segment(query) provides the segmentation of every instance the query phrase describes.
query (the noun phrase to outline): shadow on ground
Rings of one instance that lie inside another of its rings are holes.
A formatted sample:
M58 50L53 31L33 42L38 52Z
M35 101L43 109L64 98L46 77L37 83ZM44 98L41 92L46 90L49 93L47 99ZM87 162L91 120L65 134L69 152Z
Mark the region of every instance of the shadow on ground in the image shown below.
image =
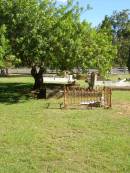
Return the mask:
M27 100L31 99L32 95L31 97L31 91L30 93L32 86L33 85L26 83L0 83L0 103L11 104L27 101Z
M47 97L48 99L53 98L59 99L63 98L63 95L64 87L63 87L56 85L51 85L53 86L48 86L47 89Z

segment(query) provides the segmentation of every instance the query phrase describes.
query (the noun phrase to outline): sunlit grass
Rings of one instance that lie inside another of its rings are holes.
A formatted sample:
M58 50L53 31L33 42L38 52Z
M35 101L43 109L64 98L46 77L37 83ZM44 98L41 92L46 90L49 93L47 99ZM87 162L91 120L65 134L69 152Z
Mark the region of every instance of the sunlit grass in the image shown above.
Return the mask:
M120 104L128 104L127 110L129 109L130 101L130 91L114 91L112 96L113 104L112 109L105 110L101 108L90 110L75 110L53 109L59 106L53 103L59 101L51 98L52 109L46 109L46 103L49 101L33 99L30 93L30 89L34 80L30 77L16 77L14 78L0 78L0 173L77 173L111 173L115 172L120 173L130 173L130 113Z
M108 79L114 80L118 80L120 78L122 80L128 78L130 78L130 74L117 74L119 75L116 74L114 75L110 75L109 74Z

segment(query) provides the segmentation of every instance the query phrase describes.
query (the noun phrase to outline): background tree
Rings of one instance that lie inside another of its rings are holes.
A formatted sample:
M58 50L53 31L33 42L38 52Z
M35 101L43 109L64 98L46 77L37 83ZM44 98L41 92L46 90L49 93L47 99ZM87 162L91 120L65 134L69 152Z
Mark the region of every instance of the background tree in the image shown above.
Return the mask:
M80 24L80 13L81 9L76 5L73 6L71 3L66 6L67 7L62 7L60 10L60 18L59 18L57 23L56 24L56 28L55 26L53 37L54 35L54 41L53 45L54 45L53 49L52 54L55 58L56 61L54 62L57 63L53 65L56 65L54 66L61 70L70 70L76 67L77 65L77 55L81 53L77 50L79 50L80 42L80 31L81 33Z
M16 1L8 0L10 1L1 1L0 13L3 19L1 23L2 25L2 22L6 24L8 32L8 37L11 43L13 53L16 57L20 59L23 65L27 66L32 67L32 75L35 79L35 83L34 88L40 87L42 84L42 75L46 68L49 67L58 68L62 70L72 69L76 65L74 64L77 51L78 41L78 32L79 34L78 28L80 24L80 20L79 19L81 10L77 4L73 5L72 1L68 1L67 5L63 5L58 8L54 2L55 1L44 0L38 2L34 0L30 0ZM35 68L38 67L39 71Z
M10 0L8 1L1 1L0 11L0 15L1 15L3 20L2 20L0 24L5 23L8 33L8 37L11 43L13 54L18 58L19 58L24 66L32 67L32 76L33 76L35 80L34 89L36 88L40 88L42 84L42 75L44 71L43 66L47 66L49 59L49 49L51 49L51 47L49 43L49 33L52 29L52 27L55 17L55 8L53 2L48 0L40 1L31 0L15 1ZM38 67L39 71L37 71L36 67Z
M113 44L117 46L117 57L115 59L114 63L121 66L127 66L129 70L130 68L130 63L129 65L130 60L129 59L130 39L130 15L129 10L124 10L120 12L113 12L113 15L109 17L105 17L105 18L99 28L106 30L107 33L112 35L113 39Z
M116 45L115 47L112 43L112 37L107 34L104 30L100 30L92 29L90 33L89 39L87 39L89 38L84 36L84 51L83 49L84 56L84 60L83 62L85 67L91 68L95 68L99 70L100 74L105 77L110 70L112 66L114 58L115 58L116 54Z
M8 62L10 61L12 64L12 61L10 53L11 52L10 48L9 39L8 41L6 31L6 27L5 25L1 25L0 28L0 68L2 69L1 72L2 73L4 73L1 75L8 75L8 72L7 67L9 66ZM4 69L6 66L6 71L4 71Z

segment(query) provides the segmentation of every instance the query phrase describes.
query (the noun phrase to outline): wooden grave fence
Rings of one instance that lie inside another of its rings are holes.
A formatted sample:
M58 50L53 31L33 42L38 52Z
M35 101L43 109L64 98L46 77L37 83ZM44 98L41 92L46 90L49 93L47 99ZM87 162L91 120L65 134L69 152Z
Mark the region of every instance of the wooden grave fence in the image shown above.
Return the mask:
M67 108L77 108L78 106L87 108L98 107L111 108L112 104L111 99L111 95L112 93L110 88L105 88L107 87L91 90L85 88L75 87L71 87L65 86L64 91L64 107Z

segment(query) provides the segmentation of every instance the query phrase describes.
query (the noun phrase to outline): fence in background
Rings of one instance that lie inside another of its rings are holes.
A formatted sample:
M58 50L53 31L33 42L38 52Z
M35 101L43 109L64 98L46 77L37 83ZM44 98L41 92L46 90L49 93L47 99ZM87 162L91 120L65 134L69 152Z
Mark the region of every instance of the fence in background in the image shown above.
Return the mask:
M29 68L9 68L8 71L9 74L29 74L27 75L31 74L31 69Z
M11 74L30 74L31 70L32 69L24 67L22 68L8 68L8 73ZM115 67L117 68L112 68L110 72L112 74L128 74L129 72L128 73L128 68L126 67ZM47 69L47 73L50 74L58 74L56 73L61 71L57 70L53 70ZM98 70L96 69L87 69L88 74L89 73L96 72L97 74ZM77 73L79 71L77 69L72 70L75 72L73 73ZM81 74L82 72L82 70L80 70Z
M111 70L111 74L128 74L129 72L127 67L115 67L117 68L112 68Z

